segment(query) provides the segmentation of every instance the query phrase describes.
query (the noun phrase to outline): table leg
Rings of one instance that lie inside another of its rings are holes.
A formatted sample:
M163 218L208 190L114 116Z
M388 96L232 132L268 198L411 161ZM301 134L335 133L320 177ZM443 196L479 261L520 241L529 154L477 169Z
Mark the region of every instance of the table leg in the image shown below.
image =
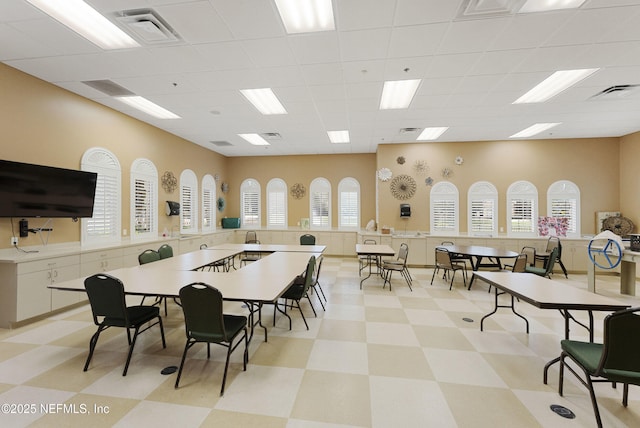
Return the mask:
M628 261L622 260L621 265L620 290L620 294L635 296L635 292L636 264L634 261Z
M371 255L367 255L368 271L368 275L360 281L360 289L362 289L362 285L365 280L371 277L372 273L371 266L372 261L372 257Z
M510 294L510 301L511 301L510 305L500 305L498 301L499 296L507 293L503 292L499 292L498 288L494 286L495 292L495 306L493 311L483 317L480 324L480 330L483 331L483 323L486 318L492 315L497 312L498 308L510 308L515 315L521 318L525 321L526 325L526 333L529 334L529 323L527 319L523 316L515 311L514 296Z

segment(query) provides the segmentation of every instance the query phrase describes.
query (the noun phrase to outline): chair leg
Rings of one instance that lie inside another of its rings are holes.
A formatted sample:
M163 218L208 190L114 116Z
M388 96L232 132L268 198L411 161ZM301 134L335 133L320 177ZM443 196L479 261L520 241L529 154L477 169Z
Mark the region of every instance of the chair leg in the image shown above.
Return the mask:
M296 302L296 305L298 309L305 324L307 330L309 330L309 327L307 322L300 305L300 301L298 300L292 300Z
M433 281L437 272L439 271L439 267L436 266L434 269L432 276L432 277L430 285L434 284L433 283Z
M102 330L103 330L108 327L99 326L98 329L91 338L90 341L90 345L89 352L83 371L87 371L95 349L100 334Z
M628 405L628 391L629 385L628 383L624 383L623 386L623 400L622 402L624 407L627 407Z
M315 317L317 318L317 314L315 309L313 305L309 295L308 296L308 292L306 296L308 300L313 312Z
M134 348L139 331L139 326L135 327L135 331L131 342L129 348L129 350L122 376L126 376Z
M191 346L197 342L190 340L192 339L187 339L183 353L180 366L178 372L174 388L178 388L182 372L186 357L188 351Z
M225 367L222 382L220 394L220 396L223 396L226 382L227 374L229 363L230 357L232 350L232 343L230 342L228 346L228 349L225 363Z

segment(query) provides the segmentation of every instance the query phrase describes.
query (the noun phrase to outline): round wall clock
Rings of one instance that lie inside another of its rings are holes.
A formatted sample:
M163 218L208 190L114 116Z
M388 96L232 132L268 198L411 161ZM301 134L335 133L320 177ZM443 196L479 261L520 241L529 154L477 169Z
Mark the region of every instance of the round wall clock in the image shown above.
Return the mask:
M415 180L411 177L407 175L402 174L397 176L393 179L391 183L390 188L392 194L396 199L403 200L410 199L414 194L416 190L416 184Z
M292 185L290 191L291 196L296 199L300 199L304 197L306 193L306 189L303 184L299 183L295 183L297 184Z
M378 178L382 181L385 182L389 180L392 176L392 173L390 169L388 168L381 168L377 173Z
M173 173L170 171L166 171L163 175L161 179L162 186L165 191L169 193L171 193L176 189L177 185L177 180Z

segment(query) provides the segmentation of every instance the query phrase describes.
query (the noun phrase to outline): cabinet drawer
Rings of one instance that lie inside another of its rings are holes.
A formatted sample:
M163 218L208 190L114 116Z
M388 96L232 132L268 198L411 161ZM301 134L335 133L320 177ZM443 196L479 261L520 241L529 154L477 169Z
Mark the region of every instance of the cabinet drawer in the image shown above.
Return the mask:
M82 253L80 257L81 263L85 263L99 261L107 259L122 257L123 255L123 249L111 249L109 250L105 250L92 252Z
M70 255L72 256L67 256L27 262L19 263L17 267L17 271L18 275L34 272L36 272L73 265L78 265L80 262L80 255Z

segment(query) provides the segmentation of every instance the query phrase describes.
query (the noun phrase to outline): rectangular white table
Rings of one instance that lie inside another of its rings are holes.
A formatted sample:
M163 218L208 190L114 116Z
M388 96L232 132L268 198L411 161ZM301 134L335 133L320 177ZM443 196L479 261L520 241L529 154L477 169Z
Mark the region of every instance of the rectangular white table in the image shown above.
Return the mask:
M374 244L356 244L356 252L358 256L366 256L369 267L368 275L360 281L360 289L362 289L363 282L367 279L371 277L372 273L371 268L372 263L375 259L377 267L380 268L380 263L381 257L386 256L395 256L395 250L388 245Z
M308 245L286 244L248 244L222 243L207 248L207 250L235 250L239 252L260 252L264 253L285 252L321 253L325 252L326 246L324 245Z

